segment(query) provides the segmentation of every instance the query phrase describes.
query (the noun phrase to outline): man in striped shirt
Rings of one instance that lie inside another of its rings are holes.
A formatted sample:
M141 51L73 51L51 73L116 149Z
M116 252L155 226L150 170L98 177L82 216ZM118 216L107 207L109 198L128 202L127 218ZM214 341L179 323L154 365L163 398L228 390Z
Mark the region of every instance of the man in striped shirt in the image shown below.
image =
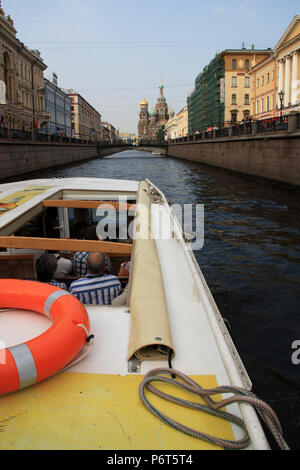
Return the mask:
M89 252L75 252L73 259L73 275L81 277L85 276L87 273L87 267L86 263ZM86 230L83 239L88 240L100 240L97 234L97 230L96 225L90 225ZM110 259L107 255L103 255L105 256L105 273L110 273L112 268Z
M121 293L121 285L119 280L116 276L109 274L104 274L105 266L105 257L103 253L90 253L87 258L87 273L86 277L74 281L70 286L69 292L79 299L83 304L110 305L112 300Z

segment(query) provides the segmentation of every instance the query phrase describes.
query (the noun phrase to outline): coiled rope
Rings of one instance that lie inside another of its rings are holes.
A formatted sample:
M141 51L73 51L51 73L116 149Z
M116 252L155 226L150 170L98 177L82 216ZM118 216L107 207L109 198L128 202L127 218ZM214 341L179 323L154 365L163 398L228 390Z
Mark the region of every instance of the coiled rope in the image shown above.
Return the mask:
M169 368L158 368L150 371L146 374L139 388L139 395L144 405L155 415L164 422L176 429L186 434L227 449L242 449L247 447L250 443L250 438L244 421L240 418L228 412L219 409L234 402L247 403L255 407L255 408L271 431L277 443L282 450L289 450L288 446L283 438L281 426L277 416L270 406L258 398L251 392L243 388L227 386L220 386L210 389L203 389L200 385L184 374L176 370ZM145 388L156 395L169 401L179 405L208 413L231 422L243 429L244 435L242 439L234 441L220 438L195 430L184 425L167 416L153 406L145 396ZM169 383L189 392L193 393L203 398L207 405L182 399L168 394L151 385L152 382L162 382ZM209 396L221 393L231 393L234 395L218 402L215 401ZM180 381L173 377L180 377Z

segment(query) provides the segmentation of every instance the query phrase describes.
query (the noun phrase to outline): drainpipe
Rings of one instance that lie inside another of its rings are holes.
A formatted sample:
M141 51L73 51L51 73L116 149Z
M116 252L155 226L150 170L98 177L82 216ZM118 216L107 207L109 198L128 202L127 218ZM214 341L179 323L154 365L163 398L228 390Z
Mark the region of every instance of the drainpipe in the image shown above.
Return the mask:
M32 87L32 101L33 123L33 133L35 133L35 104L34 87L34 77L33 68L35 65L39 60L39 58L37 58L33 64L31 65L31 69Z

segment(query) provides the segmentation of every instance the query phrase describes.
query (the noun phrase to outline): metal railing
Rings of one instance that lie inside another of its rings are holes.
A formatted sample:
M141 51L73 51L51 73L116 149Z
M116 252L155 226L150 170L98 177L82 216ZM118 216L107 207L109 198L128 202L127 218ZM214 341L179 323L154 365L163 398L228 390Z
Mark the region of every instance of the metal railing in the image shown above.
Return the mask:
M38 133L39 134L35 134L35 141L44 142L48 142L48 134Z
M10 141L21 141L30 142L47 143L54 144L58 143L71 144L96 145L102 145L106 146L111 145L129 145L122 142L105 142L97 141L93 139L81 139L60 135L54 134L50 134L43 132L39 131L35 132L16 129L9 129L4 127L0 127L0 142L4 140Z
M285 130L289 129L288 128L288 116L281 116L283 117L279 117L257 121L257 131L258 133L267 132L275 132Z
M206 139L230 138L235 137L252 136L264 134L280 133L280 135L296 132L300 129L300 113L295 113L293 114L285 115L281 117L277 117L254 121L250 121L243 123L241 123L211 131L207 131L202 134L198 130L194 135L189 135L184 138L176 139L169 139L169 143L176 143L188 140L189 142L196 141Z
M227 127L223 128L216 130L216 137L228 137L229 135L229 129L230 128Z
M208 131L204 133L204 139L209 139L213 138L213 131Z
M7 139L8 137L8 130L5 128L1 127L0 130L0 138L4 138Z
M11 131L11 138L14 139L27 140L25 141L32 140L32 134L30 131L18 130L15 129Z

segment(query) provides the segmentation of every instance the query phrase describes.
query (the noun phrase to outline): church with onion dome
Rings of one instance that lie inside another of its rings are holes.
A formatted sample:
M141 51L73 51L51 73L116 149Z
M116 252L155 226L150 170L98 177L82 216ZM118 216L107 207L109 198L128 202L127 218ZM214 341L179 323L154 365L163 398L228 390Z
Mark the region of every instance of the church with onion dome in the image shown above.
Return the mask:
M160 93L156 104L149 113L148 106L148 102L144 97L140 103L140 110L138 128L138 134L139 140L145 140L149 142L155 141L157 134L162 127L166 124L169 118L168 106L165 98L163 92L164 86L161 84L159 88Z

